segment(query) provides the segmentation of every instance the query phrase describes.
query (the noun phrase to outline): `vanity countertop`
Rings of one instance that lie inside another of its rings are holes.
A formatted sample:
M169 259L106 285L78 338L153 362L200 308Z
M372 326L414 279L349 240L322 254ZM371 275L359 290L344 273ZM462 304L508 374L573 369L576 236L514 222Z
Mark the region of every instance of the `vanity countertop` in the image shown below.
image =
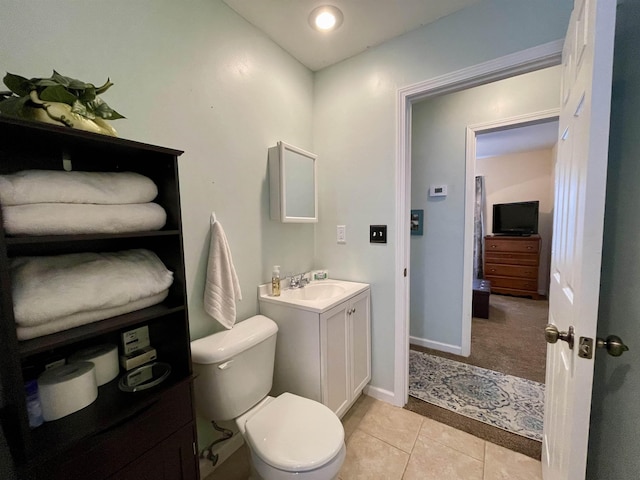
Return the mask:
M258 296L260 302L267 302L314 312L318 313L322 313L365 290L371 286L369 284L349 281L330 279L313 281L301 288L282 288L280 297L275 297L270 294L271 290L271 284L263 284L258 287Z

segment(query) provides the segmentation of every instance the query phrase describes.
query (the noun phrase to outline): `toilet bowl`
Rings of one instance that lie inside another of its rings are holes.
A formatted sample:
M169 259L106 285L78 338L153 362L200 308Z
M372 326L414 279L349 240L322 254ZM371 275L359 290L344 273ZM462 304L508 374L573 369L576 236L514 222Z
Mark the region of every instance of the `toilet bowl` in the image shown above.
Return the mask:
M346 455L343 426L333 411L318 402L285 392L277 397L268 396L272 384L277 328L276 323L261 314L236 324L231 330L217 333L192 342L192 358L195 375L194 386L196 408L201 415L212 421L234 420L248 445L254 476L265 480L328 480L336 478Z
M303 479L308 480L324 480L336 478L347 452L344 443L344 432L341 422L332 411L320 403L289 393L284 393L277 397L267 397L250 411L236 419L236 423L248 445L253 465L260 478L275 480Z

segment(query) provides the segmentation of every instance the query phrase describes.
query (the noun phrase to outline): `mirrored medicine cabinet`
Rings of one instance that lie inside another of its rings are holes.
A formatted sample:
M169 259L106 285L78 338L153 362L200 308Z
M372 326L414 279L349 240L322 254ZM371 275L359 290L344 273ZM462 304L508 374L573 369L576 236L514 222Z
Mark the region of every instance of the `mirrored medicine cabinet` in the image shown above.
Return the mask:
M317 155L281 141L276 146L269 148L268 155L270 186L270 205L271 219L286 223L313 223L318 221L316 162Z

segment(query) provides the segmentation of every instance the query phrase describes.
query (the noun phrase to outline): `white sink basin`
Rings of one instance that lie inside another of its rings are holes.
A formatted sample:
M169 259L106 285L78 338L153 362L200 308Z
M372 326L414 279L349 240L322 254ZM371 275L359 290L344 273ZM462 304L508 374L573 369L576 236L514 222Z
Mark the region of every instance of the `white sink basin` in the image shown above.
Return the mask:
M289 288L283 288L279 297L270 296L270 284L266 284L259 286L259 301L284 305L291 306L302 309L321 313L343 301L365 290L370 285L362 283L331 279L327 280L314 281L303 287L291 289Z
M286 289L280 293L285 297L300 300L322 300L332 298L344 294L346 290L344 286L334 283L311 283L301 288Z

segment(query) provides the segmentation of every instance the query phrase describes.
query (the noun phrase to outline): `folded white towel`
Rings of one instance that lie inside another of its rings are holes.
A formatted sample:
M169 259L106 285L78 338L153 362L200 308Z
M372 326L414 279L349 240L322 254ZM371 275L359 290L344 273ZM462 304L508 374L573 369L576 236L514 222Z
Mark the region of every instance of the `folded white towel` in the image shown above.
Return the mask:
M216 221L213 214L211 220L211 234L207 272L207 276L204 294L204 308L207 313L226 328L231 330L236 320L236 302L242 299L241 291L233 262L231 253L226 236L220 222Z
M169 288L173 280L173 275L152 251L141 249L120 252L102 253L89 252L54 256L32 257L16 257L11 260L10 266L15 322L22 327L40 325L49 321L81 312L120 306L158 293Z
M131 302L120 306L81 312L49 321L43 324L30 327L24 327L17 325L16 329L18 340L26 340L50 334L113 317L145 308L162 302L168 296L168 289L157 294L137 300Z
M110 205L54 203L30 204L6 206L2 207L4 229L7 234L14 235L46 235L135 232L160 229L166 224L166 213L160 205L153 203Z
M112 204L143 203L151 202L157 195L158 191L156 186L152 180L140 174L132 172L97 172L37 170L27 170L7 175L0 175L0 205L16 205L36 203L79 203Z

